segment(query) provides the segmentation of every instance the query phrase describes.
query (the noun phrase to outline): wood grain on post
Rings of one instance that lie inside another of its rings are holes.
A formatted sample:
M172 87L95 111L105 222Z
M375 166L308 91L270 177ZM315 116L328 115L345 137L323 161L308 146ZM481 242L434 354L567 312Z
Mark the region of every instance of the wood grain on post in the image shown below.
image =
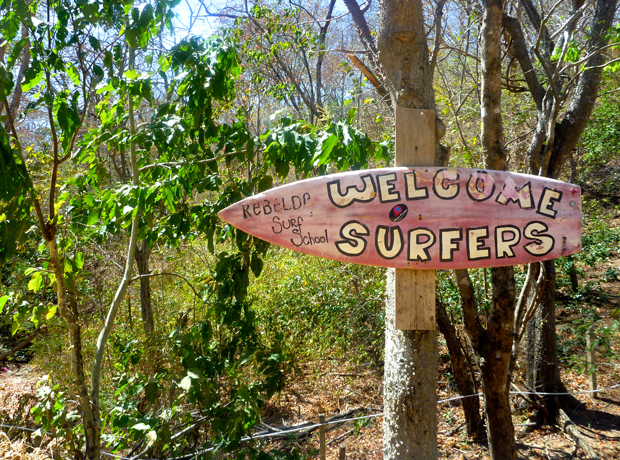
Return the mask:
M395 328L401 330L435 330L435 282L436 274L435 270L396 269L396 300L396 312ZM435 166L435 111L430 110L396 108L396 143L395 166Z

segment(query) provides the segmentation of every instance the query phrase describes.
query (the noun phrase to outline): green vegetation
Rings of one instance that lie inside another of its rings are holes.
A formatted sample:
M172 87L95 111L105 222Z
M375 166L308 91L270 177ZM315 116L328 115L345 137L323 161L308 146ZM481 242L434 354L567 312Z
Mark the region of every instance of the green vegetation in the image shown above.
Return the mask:
M273 249L265 260L265 269L262 274L249 288L249 296L264 334L273 339L283 335L288 356L298 359L335 358L378 364L382 363L384 327L385 270L377 267L347 264L306 256L283 249Z

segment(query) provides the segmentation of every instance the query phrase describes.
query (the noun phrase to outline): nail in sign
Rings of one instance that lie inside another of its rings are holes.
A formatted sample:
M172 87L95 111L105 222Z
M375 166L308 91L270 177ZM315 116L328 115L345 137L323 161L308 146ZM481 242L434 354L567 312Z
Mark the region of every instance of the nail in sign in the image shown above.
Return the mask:
M308 179L278 187L236 203L219 213L221 218L243 231L270 242L299 252L340 261L395 268L438 269L471 268L523 264L566 256L580 251L582 211L580 187L556 180L515 173L458 168L417 167L413 168L400 167L350 172Z

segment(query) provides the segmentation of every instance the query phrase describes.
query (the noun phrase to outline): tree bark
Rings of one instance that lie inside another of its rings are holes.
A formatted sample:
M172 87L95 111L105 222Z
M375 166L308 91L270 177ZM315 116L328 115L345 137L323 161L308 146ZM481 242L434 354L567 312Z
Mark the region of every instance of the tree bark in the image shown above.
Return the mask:
M322 84L322 69L325 53L325 44L327 32L333 16L333 11L336 1L337 0L330 0L324 25L320 27L318 48L317 53L317 59L315 76L316 84L316 104L318 109L322 111L323 109Z
M450 320L444 306L441 302L436 301L436 316L439 329L445 338L449 353L453 375L460 395L463 396L476 395L461 400L466 422L466 428L468 436L475 441L480 441L485 438L484 429L484 424L480 414L480 402L473 377L470 372L465 353L458 337L454 326Z
M384 437L383 442L385 459L433 459L438 457L436 437L437 417L435 398L437 348L435 331L398 330L395 327L396 270L388 270L386 312L385 383L384 396ZM380 3L379 27L377 45L381 65L387 80L386 88L389 92L392 105L395 109L435 109L435 105L421 1L399 2L385 0ZM435 152L441 136L429 132L435 139Z
M31 58L30 47L31 46L30 41L27 41L24 46L21 53L21 60L22 60L17 78L15 79L16 84L13 96L10 105L7 109L10 110L11 119L16 120L19 110L18 111L20 105L23 93L22 87L22 83L25 73L29 66ZM29 31L27 25L22 25L22 39L29 37Z
M384 459L432 460L438 458L436 437L437 411L435 398L428 398L428 393L435 394L437 348L435 331L404 331L395 329L395 270L389 268L387 278L387 292L385 325L386 337L384 380L384 437L383 441Z
M51 240L47 241L50 255L50 260L56 276L56 285L58 312L67 325L71 346L70 352L71 360L71 367L80 402L85 433L86 449L86 455L89 460L99 460L100 454L100 429L95 415L99 410L90 398L84 370L84 363L81 339L81 328L74 308L70 308L67 301L67 292L69 293L70 303L75 305L77 293L70 282L68 291L64 270L59 257L57 242L55 235Z
M557 353L556 314L556 293L555 286L556 272L554 260L544 261L545 274L544 272L545 282L540 303L534 316L527 326L526 356L527 360L526 371L528 386L536 392L549 393L566 393L567 390L560 377ZM543 395L546 412L536 407L530 419L540 424L555 424L561 407L564 402L568 407L575 406L576 400L572 396L559 397L555 395Z
M516 293L514 277L514 268L510 267L495 267L491 269L492 296L493 300L485 331L481 333L479 323L474 325L472 344L477 355L482 375L482 383L485 406L486 425L492 459L516 459L517 452L509 398L510 382L510 367L514 329L514 313ZM503 7L503 0L485 0L483 4L483 10L481 30L482 74L481 127L485 166L490 169L505 170L507 158L503 140L503 124L501 112L501 38Z
M570 157L590 117L599 91L605 56L597 51L608 43L607 29L611 26L617 6L617 0L598 0L595 5L595 10L590 25L591 31L586 53L593 55L585 64L585 69L579 79L579 83L565 115L560 123L553 122L554 130L550 139L540 136L530 149L530 157L534 159L542 158L541 151L544 143L551 145L551 149L548 167L542 173L548 177L557 178L563 166ZM556 293L555 284L556 274L554 261L548 261L544 263L546 278L541 302L534 317L527 327L526 355L527 359L527 374L530 387L541 392L567 392L557 370L558 363L556 337L555 302ZM540 409L535 410L532 419L540 423L556 423L561 404L570 406L575 404L575 398L566 396L561 398L545 395L544 399L548 415ZM577 283L576 273L571 273L571 280L574 288ZM539 124L549 123L549 120L539 120Z
M151 336L154 331L154 318L152 306L151 294L150 277L145 275L150 275L149 260L151 252L146 241L143 240L140 245L136 249L135 257L139 276L140 274L140 295L141 315L143 323L144 332L147 337Z
M462 303L465 328L476 355L481 372L487 432L492 459L506 458L516 459L516 450L509 398L510 380L510 366L513 335L515 287L512 267L501 267L491 270L493 302L486 329L481 324L473 285L469 276L467 270L454 270Z
M115 322L119 307L124 298L132 278L133 267L138 238L140 213L136 213L132 222L124 273L111 304L103 328L98 337L93 364L91 380L91 399L93 406L93 416L98 432L100 437L101 427L100 390L101 376L105 348ZM136 187L139 185L139 174L137 163L136 144L130 141L130 153L132 176L132 185ZM136 130L134 112L134 99L130 92L127 100L128 116L131 136L135 136ZM100 459L100 443L98 443L90 453L87 449L87 458L96 460ZM134 59L134 50L129 46L129 69L133 69Z
M617 5L617 0L597 0L590 27L591 31L587 49L587 53L594 53L590 59L585 63L586 68L580 78L575 95L572 99L565 116L556 128L556 141L553 145L553 149L546 176L554 178L558 176L562 167L570 156L581 136L593 109L599 92L603 67L607 57L598 50L608 44L609 40L608 29L612 26Z
M478 349L480 354L479 360L482 376L486 421L489 444L492 459L516 459L517 454L509 395L511 375L509 371L510 367L514 329L514 313L516 292L513 266L508 267L496 267L491 270L491 276L493 303L487 323L487 343L482 342Z

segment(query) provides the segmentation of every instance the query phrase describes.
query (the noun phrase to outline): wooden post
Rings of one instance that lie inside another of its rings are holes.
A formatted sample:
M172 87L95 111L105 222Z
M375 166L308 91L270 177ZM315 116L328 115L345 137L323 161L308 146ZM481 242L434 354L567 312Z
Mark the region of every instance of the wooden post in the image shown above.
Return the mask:
M396 269L396 320L395 327L399 330L435 330L435 270L420 270ZM396 108L396 145L395 166L435 166L435 112L431 110L403 109Z
M319 423L321 424L319 428L320 450L320 460L326 460L326 439L325 418L325 414L319 414Z
M437 350L435 326L435 270L394 269L388 271L386 290L387 295L385 327L386 343L384 373L384 460L434 460L438 458L437 435L436 383L437 373ZM396 108L396 166L434 166L435 162L435 112L430 110Z
M341 444L339 447L338 458L338 460L346 460L346 446L345 444Z
M594 344L595 338L592 329L589 329L586 335L586 356L587 370L589 377L589 386L591 391L597 390L596 362L595 349ZM598 393L590 393L593 399L598 399Z

